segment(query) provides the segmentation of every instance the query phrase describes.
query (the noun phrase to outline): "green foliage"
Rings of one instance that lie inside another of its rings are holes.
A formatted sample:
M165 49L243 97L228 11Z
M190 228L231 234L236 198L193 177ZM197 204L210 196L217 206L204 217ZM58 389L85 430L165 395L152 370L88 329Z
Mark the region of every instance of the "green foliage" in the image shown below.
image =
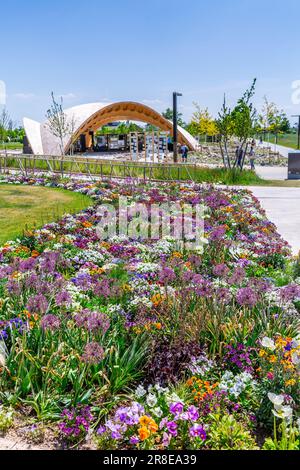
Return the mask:
M291 423L289 425L284 421L279 425L279 429L277 431L276 424L276 420L274 416L274 437L266 439L262 448L264 450L300 450L300 435L299 430L295 424Z
M219 113L216 123L220 136L220 149L222 154L224 166L228 168L236 167L238 163L236 157L232 161L228 148L230 139L234 136L238 139L239 144L238 146L243 152L244 158L243 156L242 167L247 147L247 140L255 134L256 126L256 111L251 100L255 94L256 79L254 79L250 88L246 90L242 97L238 100L236 105L232 110L227 106L225 96L221 111Z
M264 98L264 104L261 113L258 118L258 132L270 132L275 134L275 141L277 144L278 134L285 133L290 131L290 123L288 118L286 114L283 110L280 110L274 102L269 102L266 96Z
M162 112L163 117L168 120L173 120L173 111L171 108L167 108L164 112ZM178 112L177 113L177 121L179 126L184 127L186 126L185 122L184 122L182 117L182 113Z
M254 439L242 423L240 423L231 415L225 415L221 416L217 414L211 416L213 421L211 427L210 425L208 444L215 450L256 450L258 448Z
M7 432L9 428L11 428L13 424L14 420L14 413L12 409L6 409L5 407L1 406L0 407L0 432L3 433Z
M218 132L216 124L214 120L208 112L208 107L202 111L198 103L194 103L196 110L193 114L191 121L187 129L194 135L198 135L215 136Z

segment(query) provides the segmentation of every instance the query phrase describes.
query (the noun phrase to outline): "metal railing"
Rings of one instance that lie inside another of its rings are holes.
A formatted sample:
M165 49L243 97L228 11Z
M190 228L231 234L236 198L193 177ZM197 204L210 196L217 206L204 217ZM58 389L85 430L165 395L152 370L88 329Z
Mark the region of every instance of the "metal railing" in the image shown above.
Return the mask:
M64 156L42 155L16 154L8 152L4 154L0 154L0 173L9 173L10 170L17 170L26 176L44 173L58 174L62 177L83 175L92 178L137 178L145 180L151 180L162 181L169 180L173 181L188 180L194 180L197 165L193 163L184 163L160 162L162 163L121 160L111 160L94 157L87 157L80 155L68 155Z

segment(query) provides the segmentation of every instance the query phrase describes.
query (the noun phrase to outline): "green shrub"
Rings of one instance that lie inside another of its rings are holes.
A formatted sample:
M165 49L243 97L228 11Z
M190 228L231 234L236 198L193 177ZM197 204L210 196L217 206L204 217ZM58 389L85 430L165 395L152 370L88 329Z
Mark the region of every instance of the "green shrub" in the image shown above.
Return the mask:
M231 415L213 415L213 422L208 433L209 439L208 443L209 447L215 450L254 450L258 448L255 441L249 432L242 423L240 423Z

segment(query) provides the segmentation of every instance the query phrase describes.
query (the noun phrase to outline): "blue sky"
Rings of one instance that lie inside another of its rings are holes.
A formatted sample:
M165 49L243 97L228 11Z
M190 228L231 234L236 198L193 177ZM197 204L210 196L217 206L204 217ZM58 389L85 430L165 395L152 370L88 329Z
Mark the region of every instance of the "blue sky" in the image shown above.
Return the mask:
M15 0L2 3L0 35L1 45L0 79L6 83L7 107L13 118L20 121L24 115L39 120L43 119L50 100L50 91L64 96L65 107L96 101L134 100L143 102L161 111L171 104L171 94L174 89L182 91L181 110L187 120L191 116L194 101L207 108L215 115L220 107L225 91L229 102L233 102L250 83L254 76L258 79L256 103L259 108L264 94L283 108L289 115L300 112L300 105L292 104L292 82L300 79L299 54L300 35L299 30L300 0L149 0L91 0L87 1L69 0Z

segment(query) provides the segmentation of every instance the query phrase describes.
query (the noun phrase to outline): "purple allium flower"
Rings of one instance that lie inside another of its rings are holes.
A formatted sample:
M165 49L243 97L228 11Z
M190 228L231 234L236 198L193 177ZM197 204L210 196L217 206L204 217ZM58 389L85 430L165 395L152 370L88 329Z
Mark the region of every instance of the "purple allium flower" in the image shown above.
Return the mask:
M55 315L49 314L42 317L41 322L41 327L43 330L47 330L54 331L60 328L60 319Z
M244 280L246 276L246 272L245 271L242 267L238 266L237 266L233 272L231 277L229 278L228 283L231 285L235 285L233 284L239 285Z
M31 313L35 313L44 314L48 311L49 303L46 297L42 294L38 294L36 295L31 297L28 301L26 309Z
M63 291L56 295L56 305L59 306L69 305L72 301L72 298L69 292L65 291Z
M104 351L102 347L99 343L93 342L89 342L85 347L84 352L82 356L82 361L88 364L97 364L103 360L104 356Z
M219 241L223 239L225 235L226 231L225 227L221 226L214 228L210 234L210 240L213 241Z
M172 269L168 267L164 267L159 274L159 280L163 285L168 284L172 282L176 279L176 275L173 269Z
M228 266L224 263L216 265L215 265L213 269L213 273L215 276L224 277L228 275L229 270Z
M40 267L41 271L49 273L53 273L56 269L56 267L60 254L57 252L45 252L40 258Z
M206 432L202 425L198 424L194 424L189 430L190 436L193 437L199 437L204 441L205 441L207 437Z
M256 293L252 288L248 287L244 288L241 288L238 290L236 298L238 303L243 306L246 306L253 307L257 304L258 300L258 297Z
M290 285L283 287L280 291L280 296L283 301L291 301L295 299L300 298L300 286L295 284L290 284Z
M104 335L110 326L110 321L108 316L102 312L92 311L86 309L81 312L75 315L74 319L78 327L83 327L90 331L96 330L99 332L101 331Z
M225 305L229 303L232 297L229 289L225 287L221 287L216 289L216 294L217 300Z

